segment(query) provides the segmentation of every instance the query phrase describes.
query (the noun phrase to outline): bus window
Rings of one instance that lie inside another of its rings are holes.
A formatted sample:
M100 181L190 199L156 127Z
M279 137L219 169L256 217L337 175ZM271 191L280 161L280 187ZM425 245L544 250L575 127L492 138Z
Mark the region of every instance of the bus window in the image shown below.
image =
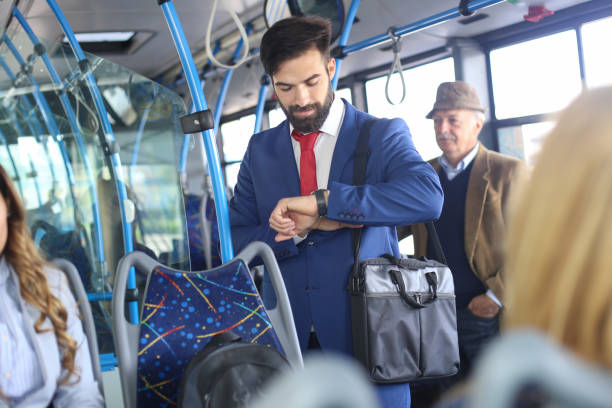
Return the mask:
M515 126L498 128L499 152L511 156L516 157L525 161L529 168L533 166L545 138L554 126L554 122L550 121L546 121Z
M386 75L365 82L368 112L375 116L390 118L399 117L406 121L411 131L414 143L421 156L426 160L439 156L441 152L438 147L435 138L432 121L425 118L434 103L437 89L440 82L455 81L453 58L447 58L403 71L406 84L406 96L402 104L390 105L385 96ZM401 86L399 77L395 75L390 80L389 89L391 94L389 96L392 101L397 101L401 96Z
M582 88L581 82L576 35L574 29L559 33L493 50L490 54L491 70L495 111L495 118L501 119L553 112L563 109L581 92Z
M584 24L581 29L583 49L585 65L585 74L588 87L594 87L612 84L612 55L607 42L612 36L612 17L603 19Z
M220 129L223 142L223 148L224 162L228 163L225 167L226 185L233 189L236 183L240 164L248 145L249 140L253 133L255 122L255 115L251 114L236 120L221 124Z

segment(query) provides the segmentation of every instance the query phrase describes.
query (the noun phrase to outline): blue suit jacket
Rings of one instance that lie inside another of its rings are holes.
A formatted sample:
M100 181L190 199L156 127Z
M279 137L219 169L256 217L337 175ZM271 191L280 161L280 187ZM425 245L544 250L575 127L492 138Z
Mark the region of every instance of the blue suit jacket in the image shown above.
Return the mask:
M347 282L354 259L350 228L330 232L311 231L306 239L296 246L292 240L276 243L274 239L276 232L270 228L268 219L280 198L300 195L299 174L291 143L288 122L284 121L277 127L254 135L251 139L240 168L234 196L230 203L230 218L234 245L237 252L253 241L260 240L270 245L276 254L289 296L301 347L306 348L311 325L313 325L322 348L352 354L352 340ZM399 256L399 251L395 226L438 219L442 206L443 196L438 177L430 165L423 161L413 145L408 127L402 119L378 119L373 126L369 142L370 154L367 167L366 184L358 187L353 185L353 157L360 128L371 116L359 111L345 101L346 111L333 155L328 184L330 192L327 217L333 220L364 225L361 249L361 260L389 253ZM264 303L269 306L274 299L269 280L263 280Z

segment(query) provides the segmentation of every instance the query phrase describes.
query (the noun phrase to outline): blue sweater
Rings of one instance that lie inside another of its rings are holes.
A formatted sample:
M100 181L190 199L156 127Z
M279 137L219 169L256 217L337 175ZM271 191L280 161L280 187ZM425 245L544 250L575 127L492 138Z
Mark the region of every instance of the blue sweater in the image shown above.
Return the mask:
M468 182L473 164L473 160L466 169L449 181L444 170L440 170L439 176L444 195L444 203L440 219L434 223L440 239L441 245L447 259L448 265L452 272L455 286L456 304L457 309L465 308L473 297L485 293L486 289L482 283L471 269L465 251L465 208ZM428 239L427 250L427 258L434 258L433 243Z

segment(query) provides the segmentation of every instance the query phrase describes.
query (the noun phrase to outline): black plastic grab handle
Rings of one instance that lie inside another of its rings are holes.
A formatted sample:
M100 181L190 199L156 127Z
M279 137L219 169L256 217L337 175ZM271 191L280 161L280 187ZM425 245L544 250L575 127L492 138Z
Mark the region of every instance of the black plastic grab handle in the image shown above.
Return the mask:
M430 291L433 295L432 298L422 303L420 296L411 296L407 293L402 276L401 271L391 269L389 272L392 281L395 285L398 293L407 304L418 309L425 307L437 299L437 277L434 272L425 274L427 280L430 287Z

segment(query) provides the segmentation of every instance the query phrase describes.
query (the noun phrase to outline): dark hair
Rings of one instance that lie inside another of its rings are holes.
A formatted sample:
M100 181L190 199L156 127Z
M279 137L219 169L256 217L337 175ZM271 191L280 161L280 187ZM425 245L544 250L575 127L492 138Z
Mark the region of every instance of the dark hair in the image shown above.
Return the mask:
M292 17L280 20L273 25L263 36L260 47L260 57L267 74L271 76L277 72L279 67L283 62L297 57L314 47L328 60L330 55L331 21L325 18L317 16L304 16L302 17Z

